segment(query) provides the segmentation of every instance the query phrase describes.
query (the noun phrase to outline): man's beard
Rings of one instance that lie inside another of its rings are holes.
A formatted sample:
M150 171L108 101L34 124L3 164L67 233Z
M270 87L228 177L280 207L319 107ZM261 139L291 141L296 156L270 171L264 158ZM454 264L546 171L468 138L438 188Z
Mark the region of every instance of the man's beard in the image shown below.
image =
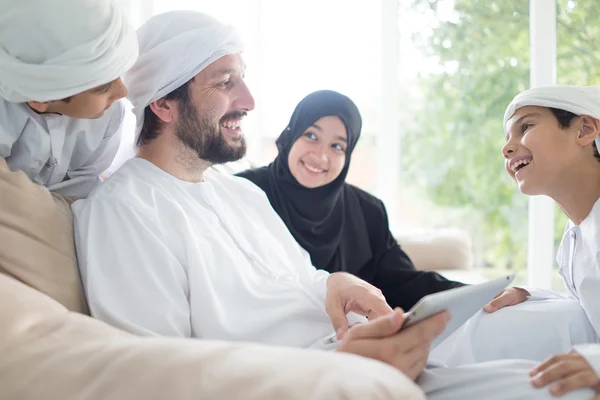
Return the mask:
M186 147L194 151L201 160L214 164L222 164L227 162L236 161L245 156L247 147L245 139L242 135L238 142L238 146L234 147L228 144L225 139L222 132L221 122L229 119L240 118L246 114L242 112L233 112L225 115L216 127L209 117L201 117L193 104L184 101L180 103L180 118L175 129L175 135Z

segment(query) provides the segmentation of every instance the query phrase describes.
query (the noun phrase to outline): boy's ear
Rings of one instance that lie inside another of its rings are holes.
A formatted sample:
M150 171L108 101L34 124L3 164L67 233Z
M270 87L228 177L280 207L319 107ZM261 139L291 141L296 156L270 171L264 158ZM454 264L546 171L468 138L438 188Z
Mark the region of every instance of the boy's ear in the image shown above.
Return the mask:
M579 132L577 137L578 143L582 146L586 146L594 142L600 131L600 122L598 119L585 115L581 116Z
M151 109L162 122L168 123L172 121L174 116L173 113L174 109L173 108L173 103L163 98L161 98L149 104Z
M46 102L28 101L27 103L31 109L32 108L35 111L39 113L43 113L47 112L50 104L50 102Z

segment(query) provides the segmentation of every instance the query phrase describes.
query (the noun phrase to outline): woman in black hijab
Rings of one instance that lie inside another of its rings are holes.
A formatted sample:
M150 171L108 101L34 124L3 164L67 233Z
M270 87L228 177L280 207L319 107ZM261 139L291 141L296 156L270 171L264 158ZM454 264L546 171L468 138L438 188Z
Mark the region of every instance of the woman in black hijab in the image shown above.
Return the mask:
M346 271L353 274L381 289L390 306L408 310L423 296L462 285L462 283L450 281L435 273L416 270L410 259L402 250L390 232L387 214L382 201L364 191L345 182L349 167L351 155L360 136L362 124L360 113L356 106L348 97L333 91L322 90L308 95L297 106L288 125L276 141L279 153L275 160L269 166L245 171L238 174L254 183L265 191L271 203L299 244L309 253L314 267L332 272Z

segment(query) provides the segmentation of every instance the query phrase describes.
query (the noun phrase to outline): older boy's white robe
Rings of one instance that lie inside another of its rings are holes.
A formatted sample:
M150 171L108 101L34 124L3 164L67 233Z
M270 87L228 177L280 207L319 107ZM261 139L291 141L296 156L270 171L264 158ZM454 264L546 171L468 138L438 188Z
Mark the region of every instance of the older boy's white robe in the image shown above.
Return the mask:
M118 100L99 119L77 119L57 114L38 114L25 103L12 103L0 98L0 157L5 158L10 170L22 170L35 182L61 194L70 196L85 197L100 183L99 175L109 167L115 156L120 144L121 128L125 113L124 105Z

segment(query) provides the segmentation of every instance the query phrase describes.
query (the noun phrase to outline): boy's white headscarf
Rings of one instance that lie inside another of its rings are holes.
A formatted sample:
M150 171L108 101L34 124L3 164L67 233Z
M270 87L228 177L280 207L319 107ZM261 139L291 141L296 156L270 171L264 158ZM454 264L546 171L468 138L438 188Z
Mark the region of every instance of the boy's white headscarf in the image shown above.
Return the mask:
M133 64L137 58L138 48L135 32L114 0L0 0L0 96L10 102L43 101L59 100L110 82L122 76Z
M540 87L527 90L517 95L508 106L504 116L504 130L507 131L507 122L514 114L519 109L526 106L536 106L552 108L568 111L577 115L587 115L600 120L600 87L594 86L580 86L558 85L556 86ZM598 149L600 152L600 135L595 141Z
M132 104L137 123L135 144L143 125L145 108L151 103L165 96L184 84L216 60L226 55L240 53L243 49L243 43L234 27L223 23L206 14L192 11L172 11L152 17L138 30L138 36L140 55L136 63L124 76L125 83L128 88L128 98Z

